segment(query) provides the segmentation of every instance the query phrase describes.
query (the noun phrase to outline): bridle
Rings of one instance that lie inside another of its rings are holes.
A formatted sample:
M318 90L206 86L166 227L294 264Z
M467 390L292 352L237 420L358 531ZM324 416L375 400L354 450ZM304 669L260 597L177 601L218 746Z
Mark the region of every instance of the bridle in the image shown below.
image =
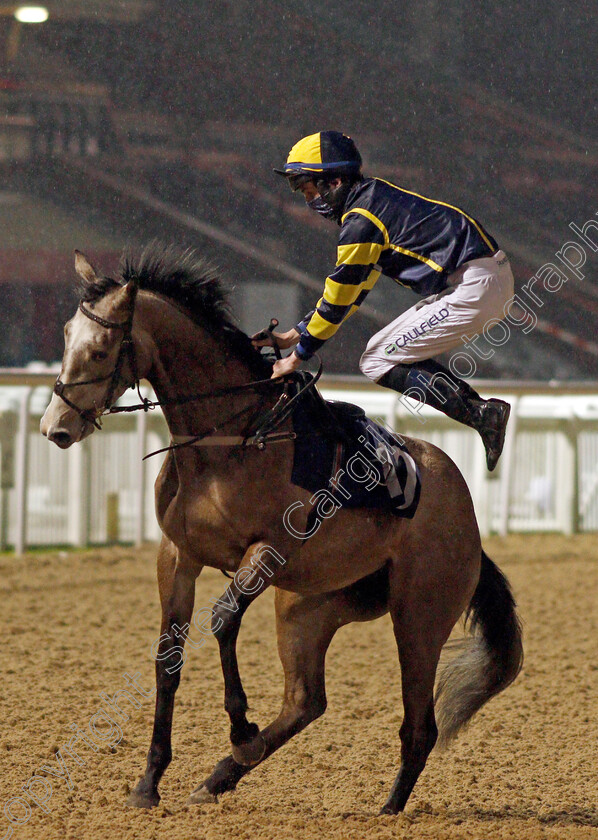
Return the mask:
M133 287L130 310L127 320L122 322L114 322L103 318L85 307L83 301L79 302L78 309L84 316L107 329L119 329L123 333L115 366L110 374L92 379L65 383L58 376L52 391L59 397L85 421L92 424L97 430L101 429L100 418L110 410L116 390L120 382L124 360L128 359L133 379L132 387L137 387L139 398L143 400L140 390L135 347L132 337L132 329L138 285L134 283ZM103 403L100 409L82 409L65 395L65 389L75 387L99 383L110 380Z
M275 379L265 379L202 393L151 401L141 394L135 346L132 336L132 329L138 285L134 282L129 315L126 321L114 322L103 318L85 307L82 300L77 308L84 316L107 329L120 329L123 333L114 370L105 376L65 383L58 376L52 391L58 396L85 421L92 424L96 429L101 430L101 419L103 415L142 410L146 412L159 406L180 405L204 399L212 399L252 391L258 393L283 385L283 391L275 405L263 416L259 408L250 421L259 420L257 429L243 436L214 437L214 433L230 422L251 411L252 406L245 408L229 417L218 426L199 434L174 438L171 445L152 454L188 446L216 445L229 446L254 446L263 450L267 442L279 442L296 439L295 433L275 431L290 415L299 399L315 386L322 373L322 363L316 374L309 380L300 381L300 375L293 374ZM95 384L108 380L109 384L101 408L97 409L82 409L64 394L66 388ZM119 386L124 360L128 359L133 379L130 388L136 388L141 403L131 406L112 406L114 395ZM290 388L296 386L295 393L291 395ZM280 352L276 345L277 355L280 359Z

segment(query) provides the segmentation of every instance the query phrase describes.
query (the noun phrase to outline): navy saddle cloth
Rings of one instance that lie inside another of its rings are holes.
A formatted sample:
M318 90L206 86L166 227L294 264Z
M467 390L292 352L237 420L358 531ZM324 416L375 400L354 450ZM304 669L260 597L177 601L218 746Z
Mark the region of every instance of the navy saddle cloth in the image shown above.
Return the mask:
M346 403L325 401L313 388L305 399L300 399L293 415L293 426L296 434L292 481L296 485L312 492L324 491L342 508L358 508L381 509L401 517L412 518L416 512L421 488L419 470L399 437L368 418L362 408Z

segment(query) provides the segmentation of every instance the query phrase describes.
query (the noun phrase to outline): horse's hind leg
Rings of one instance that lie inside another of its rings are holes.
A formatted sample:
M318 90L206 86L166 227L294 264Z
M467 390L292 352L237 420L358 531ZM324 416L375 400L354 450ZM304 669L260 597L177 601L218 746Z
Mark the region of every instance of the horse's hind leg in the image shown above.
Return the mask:
M422 550L418 569L415 561L412 575L399 565L390 572L390 593L389 604L400 661L404 718L400 729L401 749L401 765L387 801L380 812L384 814L396 814L404 808L434 746L438 735L434 711L434 684L440 653L467 601L469 591L463 578L457 586L458 573L454 579L447 570L443 581L437 572L434 578L434 557ZM438 556L442 556L438 546Z
M238 763L244 765L254 765L262 759L266 748L258 726L247 720L248 703L239 672L236 645L243 615L252 602L276 581L276 570L286 562L284 557L268 544L261 542L251 545L247 550L232 583L215 605L213 609L212 631L218 642L224 681L225 707L231 722L230 738L233 756ZM284 540L278 538L277 545L284 545ZM286 556L291 556L290 548Z
M285 674L285 685L282 709L277 718L259 734L264 746L262 761L324 713L326 706L325 681L325 657L329 644L340 625L355 618L343 614L348 611L342 594L305 597L276 589L277 630L279 654ZM191 795L190 802L200 803L214 800L216 795L234 789L239 781L253 767L236 762L232 755L219 762L209 777Z
M400 730L401 748L401 765L387 801L381 811L382 814L395 814L403 809L437 739L437 730L434 713L433 693L436 669L440 652L435 646L427 647L418 640L412 639L413 646L408 652L402 644L399 649L400 658L404 716Z
M181 571L176 562L177 553L173 544L164 537L158 554L158 578L162 611L161 635L156 660L156 682L157 690L153 732L144 775L130 795L127 804L134 807L151 808L159 803L158 783L171 760L171 733L175 693L179 684L185 634L180 630L190 623L193 609L196 576Z

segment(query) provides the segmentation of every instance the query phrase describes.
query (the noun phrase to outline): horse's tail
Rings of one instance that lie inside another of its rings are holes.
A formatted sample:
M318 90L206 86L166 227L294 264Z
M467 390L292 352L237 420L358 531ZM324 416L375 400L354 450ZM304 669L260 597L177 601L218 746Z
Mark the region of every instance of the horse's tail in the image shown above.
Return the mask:
M469 625L470 636L457 644L461 649L457 657L447 664L440 675L436 689L437 717L440 744L447 744L484 704L507 687L516 677L522 668L523 656L521 624L516 612L516 606L507 578L482 550L480 578L466 614Z

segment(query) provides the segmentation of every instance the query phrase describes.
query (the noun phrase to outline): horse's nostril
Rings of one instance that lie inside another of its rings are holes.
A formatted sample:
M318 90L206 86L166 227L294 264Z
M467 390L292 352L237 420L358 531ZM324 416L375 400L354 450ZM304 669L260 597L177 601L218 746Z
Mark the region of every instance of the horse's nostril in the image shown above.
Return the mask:
M73 441L72 437L68 432L62 431L56 431L48 434L48 439L52 442L56 444L61 448L66 448L70 446Z

